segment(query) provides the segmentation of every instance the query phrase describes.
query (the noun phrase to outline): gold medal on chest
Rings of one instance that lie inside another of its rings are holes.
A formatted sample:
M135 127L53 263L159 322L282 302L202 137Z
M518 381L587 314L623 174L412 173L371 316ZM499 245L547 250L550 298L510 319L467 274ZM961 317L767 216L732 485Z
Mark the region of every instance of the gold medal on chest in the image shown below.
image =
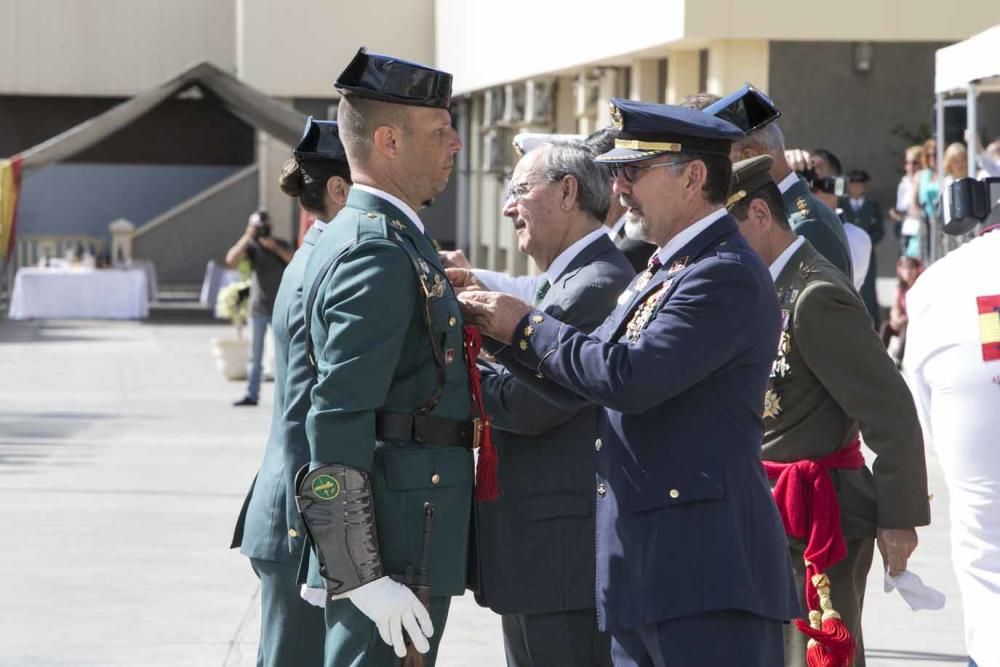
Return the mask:
M642 329L647 325L656 309L659 302L671 285L672 281L667 281L648 296L636 309L626 327L625 337L634 342L638 341Z
M763 417L766 419L774 419L782 412L781 399L774 389L769 387L765 395Z

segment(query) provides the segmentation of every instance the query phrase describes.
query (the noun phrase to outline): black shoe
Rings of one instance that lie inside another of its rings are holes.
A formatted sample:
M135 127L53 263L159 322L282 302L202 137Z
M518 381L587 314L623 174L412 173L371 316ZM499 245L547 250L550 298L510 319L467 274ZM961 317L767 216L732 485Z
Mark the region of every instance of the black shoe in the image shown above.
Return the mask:
M233 404L235 406L256 406L258 403L258 401L245 396L241 399Z

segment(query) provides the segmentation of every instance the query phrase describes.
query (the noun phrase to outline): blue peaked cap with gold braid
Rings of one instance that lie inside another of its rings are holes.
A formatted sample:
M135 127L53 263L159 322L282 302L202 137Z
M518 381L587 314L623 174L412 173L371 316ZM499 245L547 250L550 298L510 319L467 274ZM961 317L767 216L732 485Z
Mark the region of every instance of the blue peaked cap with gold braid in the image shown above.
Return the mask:
M732 123L697 110L684 107L612 98L609 103L613 125L618 131L614 149L597 157L595 161L607 163L622 163L644 160L668 153L689 153L728 156L733 141L743 138L744 133Z

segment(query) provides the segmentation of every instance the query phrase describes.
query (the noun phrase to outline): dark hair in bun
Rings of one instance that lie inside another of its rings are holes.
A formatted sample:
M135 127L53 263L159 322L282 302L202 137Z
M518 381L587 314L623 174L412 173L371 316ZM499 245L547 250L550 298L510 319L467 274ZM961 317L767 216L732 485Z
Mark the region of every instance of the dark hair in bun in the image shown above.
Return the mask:
M310 212L324 219L327 215L324 196L327 182L331 177L338 176L351 184L350 170L347 164L335 160L321 159L302 159L293 156L283 165L279 179L279 186L286 195L299 199L302 206Z

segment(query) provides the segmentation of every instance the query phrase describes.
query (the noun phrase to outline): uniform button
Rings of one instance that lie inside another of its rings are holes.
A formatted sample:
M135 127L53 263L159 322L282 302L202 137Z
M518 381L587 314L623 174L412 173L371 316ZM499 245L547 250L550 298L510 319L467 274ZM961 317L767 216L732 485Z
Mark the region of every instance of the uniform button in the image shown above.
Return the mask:
M595 441L595 450L599 452L602 448L603 444L601 439L597 438Z
M441 477L438 473L434 473L431 478L431 480L432 484L436 485L440 483L441 479Z
M456 326L457 322L457 318L455 316L451 316L450 318L449 316L448 323L449 327L453 327Z
M603 497L607 494L607 489L604 483L599 483L597 487L597 492L599 496Z
M299 534L298 535L298 531L293 528L288 530L288 536L292 538L297 538Z
M676 499L679 498L680 494L679 490L675 489L670 489L669 491L669 495L672 499Z

